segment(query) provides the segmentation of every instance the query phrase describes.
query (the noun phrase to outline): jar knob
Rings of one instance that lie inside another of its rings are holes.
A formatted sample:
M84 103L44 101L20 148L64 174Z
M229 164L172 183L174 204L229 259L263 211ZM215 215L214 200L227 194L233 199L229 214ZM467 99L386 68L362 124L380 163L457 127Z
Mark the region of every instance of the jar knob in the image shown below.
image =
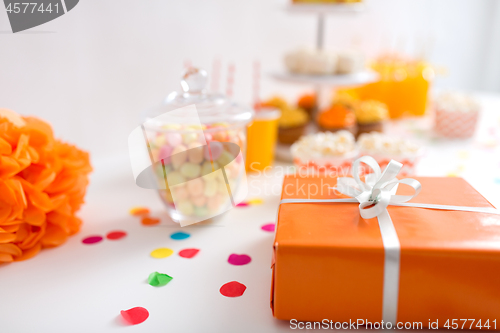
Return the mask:
M189 67L185 72L182 77L181 84L184 93L194 94L198 94L204 92L206 88L208 80L208 76L207 72L203 69L198 68L194 67Z

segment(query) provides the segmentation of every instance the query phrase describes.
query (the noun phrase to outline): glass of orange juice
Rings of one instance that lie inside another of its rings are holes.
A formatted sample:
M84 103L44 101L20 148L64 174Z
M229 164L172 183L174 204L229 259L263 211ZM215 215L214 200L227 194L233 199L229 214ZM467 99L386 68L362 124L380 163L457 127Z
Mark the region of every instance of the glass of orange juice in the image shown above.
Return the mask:
M399 56L392 55L378 58L371 66L380 76L380 80L366 85L348 90L353 95L362 100L374 99L386 104L391 118L398 118L406 114L418 116L424 115L427 107L428 94L430 85L434 77L434 69L426 62L422 60L406 58Z
M274 159L274 151L277 139L278 121L281 115L281 111L277 108L263 107L256 110L254 120L247 126L247 140L246 163L246 169L248 172L257 171L262 171L267 167L271 166Z

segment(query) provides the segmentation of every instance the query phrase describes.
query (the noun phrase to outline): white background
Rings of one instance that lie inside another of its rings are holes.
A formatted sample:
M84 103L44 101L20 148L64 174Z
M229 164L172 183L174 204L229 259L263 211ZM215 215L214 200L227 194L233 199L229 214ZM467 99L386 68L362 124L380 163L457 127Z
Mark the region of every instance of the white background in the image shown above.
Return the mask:
M226 215L227 226L223 228L187 228L193 237L181 242L170 241L169 234L180 229L169 223L156 193L135 187L126 155L128 134L140 121L140 112L161 100L168 91L178 88L178 81L185 59L211 70L213 58L220 57L225 68L231 62L236 64L236 98L249 104L252 94L252 61L261 60L264 72L280 68L283 53L290 48L314 43L315 19L311 16L292 15L281 10L285 2L265 0L200 1L188 0L176 1L82 0L72 11L52 22L19 34L12 35L4 9L0 11L0 106L50 120L57 136L91 151L95 168L85 205L79 215L85 221L81 232L61 247L43 251L32 260L1 266L0 271L0 332L104 332L108 331L147 332L290 332L287 323L273 319L269 305L271 248L274 234L260 231L260 225L274 221L280 186L279 176L268 180L274 185L274 194L252 193L265 199L265 205L232 210ZM340 47L357 46L373 56L383 50L405 50L414 54L416 38L435 41L430 57L431 63L448 68L449 75L438 79L436 87L500 92L500 42L500 3L493 1L370 0L368 13L350 17L330 17L327 22L326 45ZM484 94L481 100L486 107L477 139L466 143L438 141L431 145L418 170L421 175L445 176L457 170L495 205L500 205L499 148L484 147L496 134L489 130L499 126L500 99ZM162 220L162 227L145 228L126 212L134 205L148 205ZM158 260L149 257L150 251L162 245L176 250L198 246L202 251L195 259L185 260L176 255ZM150 311L150 318L141 325L125 328L119 317L120 310L142 305ZM103 235L114 229L126 230L129 234L124 240L87 246L81 244L81 238L95 234ZM243 297L230 300L217 292L222 284L233 280L243 282L248 288ZM146 284L146 277L155 269L175 277L166 287L154 288ZM293 97L294 89L263 79L263 96L283 91ZM226 261L230 253L248 253L253 263L240 267L231 266ZM410 121L399 128L404 131L422 130ZM106 161L103 157L123 155Z
M35 115L52 122L57 136L91 151L94 158L126 153L126 139L131 130L140 123L140 112L160 101L169 91L179 89L178 81L186 59L211 71L214 59L221 59L223 69L220 87L225 90L225 71L230 62L236 65L235 97L244 104L252 101L252 63L259 59L264 73L281 68L283 55L286 51L302 45L314 46L316 19L311 15L286 13L283 8L287 1L255 0L166 1L162 0L135 1L127 0L82 0L73 10L53 21L21 33L12 34L5 10L0 7L0 107L6 107L26 115ZM367 0L368 12L359 15L329 16L326 26L326 46L333 48L358 47L372 57L383 51L397 50L418 56L423 42L429 47L428 58L434 65L446 67L448 74L437 79L436 87L500 92L500 44L500 2L493 0ZM294 99L299 91L292 86L277 84L263 75L262 94L265 98L279 91Z

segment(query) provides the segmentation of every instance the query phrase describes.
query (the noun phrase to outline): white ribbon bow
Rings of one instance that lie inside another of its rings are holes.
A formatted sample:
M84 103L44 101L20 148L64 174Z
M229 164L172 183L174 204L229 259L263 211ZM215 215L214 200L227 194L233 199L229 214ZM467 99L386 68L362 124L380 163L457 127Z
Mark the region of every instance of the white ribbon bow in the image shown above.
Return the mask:
M368 219L379 216L385 212L388 205L393 204L398 204L406 202L418 195L421 189L421 184L417 180L410 178L399 180L396 177L403 165L397 161L391 160L385 169L383 173L374 158L367 156L363 156L355 161L352 166L352 172L353 178L349 177L342 177L338 178L336 190L345 195L355 198L359 203L360 214L363 218ZM408 185L414 189L414 194L406 196L395 194L399 184L404 184ZM370 167L374 172L367 175L364 183L359 176L359 171L360 163L364 163ZM366 208L370 206L374 207Z

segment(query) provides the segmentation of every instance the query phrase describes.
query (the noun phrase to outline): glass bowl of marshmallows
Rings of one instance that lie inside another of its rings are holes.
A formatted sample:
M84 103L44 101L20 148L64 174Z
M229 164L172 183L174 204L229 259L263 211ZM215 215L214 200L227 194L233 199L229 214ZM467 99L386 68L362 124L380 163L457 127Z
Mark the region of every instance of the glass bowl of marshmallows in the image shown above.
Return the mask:
M358 151L354 137L349 131L344 130L333 133L329 132L322 132L304 136L291 146L291 151L294 163L300 173L335 173L339 176L344 176L349 174L353 162L358 155Z
M392 159L403 164L403 167L400 172L400 175L410 175L415 173L415 168L424 151L420 145L410 140L391 136L376 132L369 133L364 133L359 136L357 143L359 151L359 156L367 155L374 158L383 170Z

